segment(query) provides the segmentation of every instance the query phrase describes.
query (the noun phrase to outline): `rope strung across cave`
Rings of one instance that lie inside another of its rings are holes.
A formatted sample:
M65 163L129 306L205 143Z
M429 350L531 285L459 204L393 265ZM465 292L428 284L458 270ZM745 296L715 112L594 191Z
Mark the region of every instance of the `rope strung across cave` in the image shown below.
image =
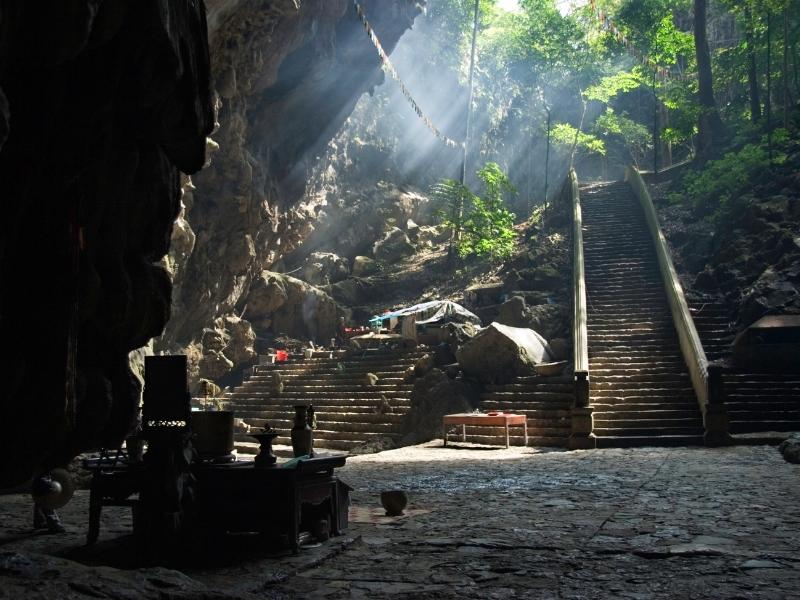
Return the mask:
M357 0L353 0L353 5L357 15L363 26L370 40L376 49L381 62L381 68L393 78L398 84L401 91L410 104L413 110L431 132L447 146L452 147L461 147L462 144L453 140L445 135L435 126L430 118L424 113L407 88L401 79L398 73L385 52L376 34L370 25L362 8Z

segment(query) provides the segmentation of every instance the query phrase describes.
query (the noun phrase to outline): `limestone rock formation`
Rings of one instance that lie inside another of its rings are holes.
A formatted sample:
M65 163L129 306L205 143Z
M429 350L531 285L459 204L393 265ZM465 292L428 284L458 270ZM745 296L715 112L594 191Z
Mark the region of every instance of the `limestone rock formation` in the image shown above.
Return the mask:
M161 332L170 314L171 282L160 261L169 249L173 222L180 212L181 172L194 173L206 162L206 140L214 125L205 9L202 2L159 0L137 3L74 0L62 3L3 2L0 18L0 186L5 216L0 223L0 273L0 336L14 342L14 354L1 365L4 390L0 404L0 486L27 478L33 471L62 464L82 449L117 446L136 421L140 384L129 368L128 353Z
M250 287L246 302L248 320L252 323L256 334L263 337L268 333L275 335L282 334L301 339L308 339L325 343L335 336L339 317L344 315L342 310L329 295L301 280L285 275L264 270Z
M356 277L364 277L376 273L378 270L378 265L372 258L362 255L354 256L352 270L352 275Z
M416 252L416 249L405 232L397 227L394 227L388 231L384 237L376 242L373 247L373 253L376 259L384 262L391 263L412 255Z
M219 148L210 166L194 177L193 204L186 209L186 219L196 234L195 246L176 287L173 315L158 349L179 350L197 342L199 332L224 314L241 314L264 269L276 271L279 263L314 232L323 200L305 195L309 176L330 141L354 107L361 94L383 81L379 58L364 32L350 0L254 0L246 2L208 0L213 84L218 93L218 129L213 136ZM362 0L362 5L388 53L422 10L415 0ZM306 254L291 264L301 266ZM253 306L249 306L245 317L251 319ZM363 238L363 227L353 234ZM307 335L319 335L314 326ZM351 259L353 254L336 252Z
M348 261L333 253L327 252L314 252L305 260L302 270L303 279L307 282L313 285L320 285L338 282L348 277L350 272Z
M508 381L516 375L533 375L535 365L552 360L546 340L534 330L511 327L493 322L460 348L457 354L459 364L466 375L474 377L484 382L497 382Z

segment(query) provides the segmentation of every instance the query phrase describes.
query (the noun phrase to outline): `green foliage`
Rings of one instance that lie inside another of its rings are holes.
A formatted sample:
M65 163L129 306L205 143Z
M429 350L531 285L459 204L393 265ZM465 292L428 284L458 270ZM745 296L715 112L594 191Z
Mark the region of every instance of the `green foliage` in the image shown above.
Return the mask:
M504 198L517 193L507 176L496 163L489 162L476 173L483 184L483 195L479 196L457 181L450 179L443 179L431 188L431 195L440 207L436 213L444 226L450 229L457 241L456 250L462 258L473 256L495 260L508 258L513 251L516 234L513 228L515 215L505 207Z
M744 192L752 189L753 183L769 172L770 163L766 140L760 142L748 144L737 151L727 153L720 159L707 162L702 170L690 172L684 179L685 192L681 194L671 194L669 198L671 202L679 202L688 201L696 212L702 215L714 213L720 215L729 209L730 202ZM785 130L777 130L774 134L780 146L787 138ZM773 164L780 164L786 160L786 153L778 152L773 158Z
M606 112L596 119L593 128L594 132L605 137L617 137L628 147L633 161L637 164L644 159L645 152L647 151L651 136L650 131L644 126L638 123L624 114L618 114L611 107L607 107Z
M457 238L461 236L463 221L463 212L465 207L472 199L474 195L469 189L458 181L451 179L443 179L430 187L430 194L436 208L434 213L444 227L450 230L452 238Z
M557 123L553 128L551 134L552 138L555 143L571 147L574 143L577 148L587 152L604 156L606 153L606 147L604 141L592 134L583 132L568 123Z
M476 173L483 183L484 191L483 196L472 195L472 205L463 222L463 235L458 248L459 255L463 257L474 255L478 257L488 257L495 260L508 258L512 254L516 235L513 228L515 215L504 206L504 196L517 194L508 177L497 164L489 162Z
M618 73L604 77L596 84L586 89L583 96L588 100L593 100L605 103L609 103L618 94L631 91L640 87L643 83L641 76L637 73L632 71L622 71Z

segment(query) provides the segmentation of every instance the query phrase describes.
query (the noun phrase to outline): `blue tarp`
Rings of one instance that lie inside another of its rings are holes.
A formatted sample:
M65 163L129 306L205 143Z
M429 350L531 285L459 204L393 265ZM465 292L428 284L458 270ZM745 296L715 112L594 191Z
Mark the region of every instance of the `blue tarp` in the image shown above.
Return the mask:
M460 305L451 301L435 300L379 315L370 319L370 324L387 321L395 318L397 319L415 314L417 324L430 324L448 320L459 322L471 322L477 325L481 324L480 318Z

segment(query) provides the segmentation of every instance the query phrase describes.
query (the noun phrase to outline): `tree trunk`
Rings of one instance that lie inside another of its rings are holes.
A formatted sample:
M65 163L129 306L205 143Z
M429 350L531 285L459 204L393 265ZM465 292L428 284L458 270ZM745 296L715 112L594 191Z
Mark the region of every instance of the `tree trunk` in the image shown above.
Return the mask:
M783 71L782 75L783 89L783 98L784 128L788 129L790 116L791 104L791 100L789 88L789 73L788 50L789 46L788 31L788 11L784 7L783 20Z
M772 163L773 154L772 141L772 104L771 100L772 92L771 63L771 36L772 30L771 13L769 9L767 11L767 24L766 73L767 85L765 106L766 114L766 123L768 139L768 152L770 164Z
M672 166L673 162L671 141L662 139L661 153L662 159L662 167L665 168ZM669 115L669 111L665 104L660 103L660 126L662 131L669 127L670 123Z
M746 36L748 64L748 78L750 102L751 118L752 122L758 122L761 118L761 105L758 81L756 56L755 39L753 28L752 14L748 5L745 9L746 29Z
M698 123L698 158L705 160L712 156L715 146L722 132L722 123L714 99L711 61L706 29L706 18L707 0L694 0L694 38L698 69L699 95L700 112Z

